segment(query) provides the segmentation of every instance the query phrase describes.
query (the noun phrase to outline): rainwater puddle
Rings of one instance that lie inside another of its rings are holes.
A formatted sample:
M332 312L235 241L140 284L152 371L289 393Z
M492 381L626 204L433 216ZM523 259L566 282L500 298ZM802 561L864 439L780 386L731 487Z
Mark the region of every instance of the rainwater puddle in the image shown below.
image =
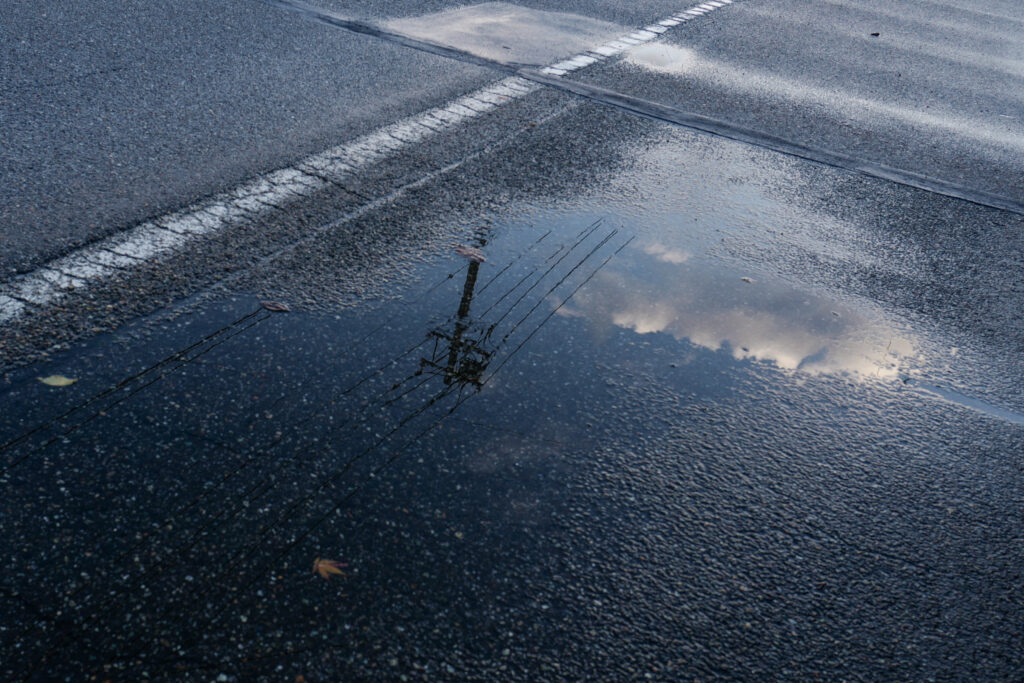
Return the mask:
M215 669L240 677L368 678L385 671L494 677L535 671L537 659L572 666L572 679L611 670L616 664L571 656L584 641L612 654L622 639L656 643L677 637L694 604L711 616L720 608L701 601L736 590L736 576L772 574L777 585L800 573L801 586L853 564L849 586L858 586L863 555L848 563L834 538L858 538L857 520L873 519L866 543L931 553L934 509L944 521L952 503L897 508L911 491L924 501L960 474L969 459L944 450L964 432L939 404L899 379L920 366L922 340L868 300L805 284L763 254L767 233L825 259L871 260L871 250L853 247L870 236L771 199L744 164L717 166L654 148L599 197L522 207L460 249L456 244L405 272L394 297L347 309L271 312L249 297L227 300L177 321L150 348L124 334L17 375L0 398L0 526L5 542L0 606L12 627L0 632L6 677L97 675L202 679ZM998 487L978 487L969 498L983 510L1002 504ZM1011 448L1017 435L1000 423L984 435L996 448ZM754 633L786 620L745 611L740 622L760 619ZM57 373L78 381L57 389L35 379ZM765 606L757 587L743 606ZM343 570L327 579L315 570L326 565ZM593 636L597 621L616 631Z
M813 434L816 454L839 443L842 430L828 411L856 416L864 397L895 395L902 360L915 346L868 306L838 301L713 257L705 235L677 230L676 217L646 224L585 210L566 212L537 209L499 225L471 251L452 249L413 273L404 297L333 314L265 311L254 300L230 300L181 332L182 347L113 386L95 381L125 356L62 359L52 370L80 379L64 412L36 430L4 431L2 526L7 545L4 610L19 627L2 634L10 672L104 670L96 655L116 672L192 676L214 665L246 676L296 664L363 675L384 660L444 667L456 646L466 671L486 669L498 650L558 652L574 641L608 598L590 591L604 579L587 571L619 553L635 558L626 541L663 522L646 505L683 500L659 484L639 498L635 483L608 484L637 467L654 469L658 483L674 476L688 448L711 449L708 465L760 455L740 470L767 468L772 485L797 485L773 470L779 457ZM764 435L735 415L758 421L792 414L826 420L834 434L811 426L773 427L768 434L787 443L762 452ZM29 380L8 393L6 407L59 400L55 389ZM730 474L716 474L701 496L749 496L746 478L729 494ZM646 563L675 563L673 547L661 537L642 552ZM344 572L327 580L315 571L327 559ZM714 433L722 423L742 426L734 438ZM606 616L632 601L617 600L598 611Z
M628 32L622 26L576 14L538 10L502 2L489 2L422 16L394 20L387 23L387 28L406 35L455 47L488 59L536 65L546 64L604 43Z

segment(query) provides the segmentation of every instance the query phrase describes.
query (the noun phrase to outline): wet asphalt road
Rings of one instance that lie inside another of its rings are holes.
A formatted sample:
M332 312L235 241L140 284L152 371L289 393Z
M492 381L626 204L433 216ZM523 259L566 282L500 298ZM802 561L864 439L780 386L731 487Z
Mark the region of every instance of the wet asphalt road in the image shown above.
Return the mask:
M908 2L897 9L881 3L807 2L750 2L672 31L663 41L634 50L625 60L606 66L601 73L587 72L582 80L798 142L1011 198L1024 199L1020 178L1024 175L1024 54L1019 38L1024 25L1019 9L1011 4Z
M0 28L6 58L0 81L3 133L0 267L5 275L25 271L82 244L233 186L257 173L286 166L298 158L450 98L485 82L492 75L479 69L392 47L379 41L326 29L259 2L194 2L185 7L148 3L12 3Z
M1021 214L700 132L547 86L396 153L294 205L274 209L5 324L0 429L1 669L11 680L655 679L1017 680L1023 671L1024 431ZM830 4L749 0L701 16L622 56L567 75L565 79L946 181L970 190L1018 200L1020 118L1019 98L1020 11L1009 3ZM91 209L128 224L500 78L482 67L326 27L256 4L236 4L240 25L281 30L300 45L281 68L304 65L305 33L317 35L316 61L387 53L361 80L334 83L334 95L307 79L286 79L298 98L347 98L331 120L255 149L190 119L210 156L156 205L145 204L179 174L153 174L120 209L104 200ZM679 8L542 5L534 9L579 13L632 30ZM65 247L99 232L54 214L52 239ZM243 96L227 98L252 140L266 124ZM380 23L410 13L381 3L347 15ZM27 243L7 250L25 263L51 255ZM346 564L328 581L310 570L319 558ZM153 145L159 137L130 126L117 132ZM453 247L473 245L487 259L477 264ZM285 301L291 312L270 312L259 303ZM38 381L54 375L76 380L63 387Z

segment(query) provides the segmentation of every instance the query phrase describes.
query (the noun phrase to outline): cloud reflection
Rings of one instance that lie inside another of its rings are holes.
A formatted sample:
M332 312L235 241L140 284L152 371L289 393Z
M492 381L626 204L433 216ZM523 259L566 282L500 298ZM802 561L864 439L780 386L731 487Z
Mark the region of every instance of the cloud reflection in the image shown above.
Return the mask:
M690 258L690 254L684 250L671 248L659 243L651 243L644 247L644 252L649 255L653 256L659 260L667 263L680 264L685 262Z
M814 374L839 373L865 378L896 378L901 357L914 353L914 345L882 324L844 305L795 288L783 282L754 279L695 259L670 260L663 257L677 252L662 245L624 252L615 269L606 270L578 294L568 315L584 317L599 328L612 325L642 334L664 333L707 349L728 351L736 360L749 359L773 363L780 368Z

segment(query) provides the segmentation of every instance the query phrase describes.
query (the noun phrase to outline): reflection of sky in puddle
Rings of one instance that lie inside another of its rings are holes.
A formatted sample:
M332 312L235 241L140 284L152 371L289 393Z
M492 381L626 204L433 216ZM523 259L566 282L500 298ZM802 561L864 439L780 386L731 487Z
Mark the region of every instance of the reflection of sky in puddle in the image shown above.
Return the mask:
M661 332L710 350L725 350L738 360L751 359L770 362L783 369L814 373L844 373L860 377L895 378L900 357L913 352L913 345L885 326L850 307L798 289L778 281L763 281L758 275L750 278L656 242L625 250L562 311L565 315L581 317L599 327L616 326L644 334Z
M762 361L784 370L812 374L841 374L859 378L892 379L919 355L920 341L906 331L893 329L893 318L877 304L850 294L839 294L832 285L831 269L867 268L881 272L917 270L915 254L906 249L899 260L885 259L888 235L853 220L815 210L792 201L791 160L769 158L752 165L747 155L729 146L704 146L699 138L683 137L675 145L664 140L640 151L605 188L601 195L551 214L541 211L520 220L524 223L543 226L574 225L599 217L636 238L561 309L558 314L583 320L600 336L614 328L648 336L657 333L739 360ZM807 279L802 263L820 264L827 276ZM679 360L692 357L692 347L679 351ZM776 258L782 249L787 259Z

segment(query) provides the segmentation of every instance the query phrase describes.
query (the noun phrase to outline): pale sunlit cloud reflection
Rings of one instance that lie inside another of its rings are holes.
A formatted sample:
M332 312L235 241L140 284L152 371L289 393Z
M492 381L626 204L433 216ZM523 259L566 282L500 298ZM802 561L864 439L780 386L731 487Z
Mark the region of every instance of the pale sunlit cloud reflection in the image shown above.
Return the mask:
M778 281L765 282L694 260L678 262L662 258L666 251L645 247L624 256L617 269L607 271L580 292L567 314L585 318L598 327L616 326L642 334L663 333L705 349L728 352L737 360L749 359L771 363L784 370L817 374L826 373L847 374L862 378L895 378L902 359L916 352L913 344L870 314Z

